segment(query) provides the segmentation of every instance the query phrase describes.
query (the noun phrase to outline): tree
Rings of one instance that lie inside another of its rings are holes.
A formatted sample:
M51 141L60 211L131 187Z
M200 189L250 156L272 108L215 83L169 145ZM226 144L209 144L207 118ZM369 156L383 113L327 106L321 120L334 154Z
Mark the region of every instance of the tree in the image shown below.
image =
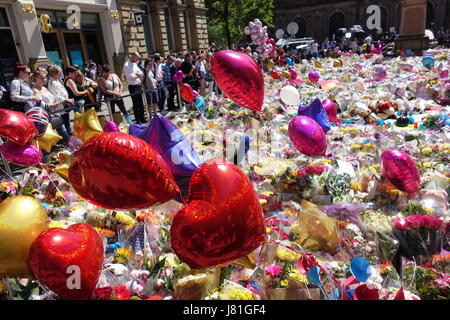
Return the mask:
M205 4L208 9L207 13L208 31L210 39L217 39L220 41L214 42L219 46L226 43L229 48L243 37L243 30L248 23L256 18L259 18L263 24L269 27L273 27L272 21L273 15L272 11L274 7L273 0L206 0Z

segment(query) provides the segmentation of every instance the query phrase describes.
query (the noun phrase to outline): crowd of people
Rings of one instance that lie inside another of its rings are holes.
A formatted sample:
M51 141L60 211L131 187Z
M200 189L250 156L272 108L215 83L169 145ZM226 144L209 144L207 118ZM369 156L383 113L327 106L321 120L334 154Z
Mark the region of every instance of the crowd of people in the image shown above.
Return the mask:
M109 65L98 65L90 59L82 66L69 66L63 71L61 67L56 65L49 65L45 68L39 67L32 73L28 65L16 63L14 70L14 77L8 89L2 88L0 96L2 107L26 113L30 109L37 106L46 110L49 115L54 128L63 138L62 143L67 144L72 133L72 128L70 120L72 112L85 112L93 107L99 112L106 104L115 120L122 117L129 123L143 124L148 123L155 114L179 110L185 102L178 97L177 83L172 79L179 69L183 72L183 83L187 83L201 95L205 96L207 90L213 94L219 90L214 84L211 73L210 62L214 49L213 45L209 51L198 54L194 51L185 54L181 52L169 55L165 58L156 53L144 60L139 53L131 53L123 68L123 73L131 98L134 121L132 121L124 102L124 84L119 76L112 72ZM146 119L145 108L146 104L150 119ZM116 106L120 112L116 112Z
M85 112L93 107L100 112L105 102L114 119L120 122L123 117L128 124L133 123L124 102L124 85L120 77L112 72L109 65L98 65L90 59L83 66L67 66L64 71L60 66L50 65L45 68L38 68L32 75L29 66L17 63L14 69L14 79L7 91L3 87L1 95L5 96L0 101L8 108L24 112L35 106L43 107L49 114L56 130L63 138L62 142L67 143L72 133L70 112ZM199 53L192 51L186 53L180 52L169 54L165 58L157 52L145 59L137 52L130 54L123 67L123 74L131 97L134 123L139 124L149 123L154 114L180 110L183 106L192 106L181 99L174 76L180 69L183 74L182 82L188 84L202 96L220 94L220 88L215 84L211 70L211 57L218 50L213 42L209 49ZM395 42L397 34L392 32L373 36L369 35L362 39L354 37L335 40L326 39L320 44L314 40L306 50L278 47L272 59L275 65L284 65L285 59L289 57L296 62L306 59L332 56L338 49L343 52L353 51L358 54L370 52L380 43L385 47ZM264 69L267 61L258 57L249 46L242 46L235 50L251 55ZM435 37L439 45L446 45L450 40L450 32L441 28ZM146 118L146 108L149 119ZM117 107L120 112L115 112Z

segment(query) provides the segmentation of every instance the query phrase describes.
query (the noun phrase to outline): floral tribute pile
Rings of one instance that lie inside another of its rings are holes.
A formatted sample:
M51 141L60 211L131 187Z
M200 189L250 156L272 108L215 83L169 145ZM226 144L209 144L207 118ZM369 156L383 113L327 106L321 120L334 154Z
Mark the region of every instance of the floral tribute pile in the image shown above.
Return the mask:
M70 157L82 157L82 141L71 140L70 149L59 146L41 163L9 176L4 170L0 188L0 295L4 299L54 300L59 299L135 300L203 299L212 300L450 300L449 154L450 150L449 111L449 78L442 73L449 69L450 51L441 48L425 53L435 58L436 66L431 68L422 65L422 57L406 56L387 58L376 55L337 54L336 58L313 60L280 67L267 60L263 65L264 99L261 112L240 107L224 96L212 93L205 98L206 107L202 113L193 105L164 117L180 130L196 154L190 158L196 167L214 158L225 159L239 168L255 192L262 214L264 240L237 259L201 268L191 266L172 248L173 223L182 223L178 216L198 192L187 197L188 191L198 190L199 178L195 172L190 184L176 180L181 194L169 201L142 208L108 209L85 200L96 192L94 183L89 191L82 190L89 182L89 175L74 184ZM337 108L336 118L324 125L326 153L308 157L292 142L289 123L317 98L322 102L328 97ZM37 215L29 216L23 227L39 231L25 249L20 236L10 237L11 226L19 222L11 208L25 208L23 203L6 203L20 196L30 197L43 207L43 225L30 227ZM397 181L387 179L387 164L382 161L382 153L388 150L397 150L411 159L419 175L416 181L408 167L401 172L404 178ZM52 235L52 230L78 249L75 253L83 263L79 268L59 270L53 259L65 260L58 248L42 235ZM296 89L299 104L289 105L280 93L288 85ZM141 182L137 179L113 187L118 198ZM197 235L187 240L195 250L202 251L201 235L210 230L197 230ZM230 181L201 192L221 195L227 193ZM411 179L418 183L414 192L406 192L402 185ZM119 129L124 135L142 127L120 125ZM204 206L197 213L208 212L213 216L218 209ZM381 66L385 71L385 78L375 77ZM209 250L205 257L221 258ZM124 165L116 172L129 170ZM233 236L241 237L239 229ZM44 258L50 264L42 266ZM230 225L239 222L227 220ZM298 80L292 81L294 73Z

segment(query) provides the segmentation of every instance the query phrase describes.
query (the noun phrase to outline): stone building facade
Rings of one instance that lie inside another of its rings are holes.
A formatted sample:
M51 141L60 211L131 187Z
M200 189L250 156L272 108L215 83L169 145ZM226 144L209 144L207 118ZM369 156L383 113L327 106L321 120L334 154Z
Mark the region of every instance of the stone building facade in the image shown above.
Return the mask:
M110 64L116 74L122 74L123 65L129 53L138 51L145 58L156 51L165 56L171 52L194 50L199 51L208 49L208 40L206 20L206 10L203 0L86 0L7 0L0 0L0 72L0 84L7 87L12 79L12 70L15 63L19 62L27 64L33 69L39 66L45 66L50 63L59 65L64 68L70 65L81 65L91 58L98 64ZM142 19L135 19L138 14Z
M118 7L125 49L127 54L135 51L141 53L144 57L149 53L158 52L165 55L171 52L194 50L199 51L208 49L208 41L206 19L206 9L204 4L204 0L169 0L165 1L153 0L142 1L130 0L118 0ZM144 12L143 20L143 25L136 25L134 16L140 12Z
M400 0L379 0L375 1L365 0L352 0L340 1L330 0L326 1L308 0L301 1L291 0L274 0L274 23L275 27L273 31L273 36L276 30L280 29L284 30L287 37L287 25L293 21L299 26L297 34L293 36L297 38L304 37L312 37L320 41L327 37L331 37L337 29L343 27L347 28L356 25L360 25L368 32L367 21L370 15L367 10L370 5L377 5L380 7L381 19L381 27L384 31L388 31L393 26L397 32L399 30L402 16L402 5ZM449 28L449 15L450 5L448 0L429 0L427 3L427 27L436 33L440 27Z

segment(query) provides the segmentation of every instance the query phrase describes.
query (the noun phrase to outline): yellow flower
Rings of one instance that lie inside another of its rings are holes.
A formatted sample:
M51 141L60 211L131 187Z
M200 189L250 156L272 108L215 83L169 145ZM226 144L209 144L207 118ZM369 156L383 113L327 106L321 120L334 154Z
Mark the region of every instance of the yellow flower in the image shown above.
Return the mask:
M373 168L377 170L377 172L380 172L381 168L380 169L380 164L373 164L372 167Z
M279 259L283 261L286 261L293 262L298 260L300 256L300 254L298 254L293 251L289 251L284 249L279 248L276 250L276 254Z
M224 290L225 292L220 295L220 299L223 300L254 300L253 294L249 291L244 291L237 288L233 288L228 290Z
M423 167L426 168L432 168L432 163L430 162L425 162L427 163L423 163Z
M326 163L331 164L332 162L333 161L328 159L324 159L323 158L322 163Z
M425 155L429 155L433 152L432 148L426 147L427 148L424 148L420 151Z
M298 281L303 283L308 284L308 281L306 275L302 275L297 269L292 269L289 274L289 277L294 279Z
M353 144L352 146L351 144L350 150L352 151L358 149L362 148L361 147L361 145L357 144Z
M285 279L281 281L280 284L282 287L286 287L288 285L288 281L289 280Z
M270 234L271 230L271 228L270 227L266 227L266 233Z
M114 261L117 263L122 264L126 264L131 257L132 256L132 252L125 248L118 248L120 249L116 249L114 256Z
M433 213L434 211L434 209L426 206L422 206L423 209L429 214Z
M64 230L65 226L63 225L58 221L52 220L54 221L52 221L48 224L48 228L63 228Z

